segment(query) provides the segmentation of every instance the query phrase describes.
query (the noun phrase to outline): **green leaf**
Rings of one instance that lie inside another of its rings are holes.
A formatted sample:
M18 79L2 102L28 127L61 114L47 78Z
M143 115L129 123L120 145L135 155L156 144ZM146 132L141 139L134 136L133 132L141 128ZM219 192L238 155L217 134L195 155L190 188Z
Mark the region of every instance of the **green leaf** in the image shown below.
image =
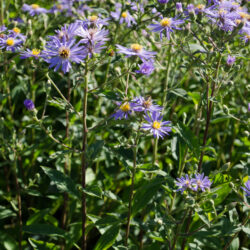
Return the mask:
M94 250L105 250L112 246L116 239L119 233L120 227L116 225L114 226L113 226L104 233L100 238L95 246Z
M31 245L34 249L41 250L45 250L49 249L58 250L60 249L60 247L55 245L54 243L50 243L39 240L34 239L32 238L28 238L28 240Z
M178 123L176 128L176 125L174 128L178 134L179 134L182 139L187 145L190 149L192 151L193 151L197 158L200 154L200 148L198 139L193 133L191 129L190 129L185 125L181 123Z
M16 215L12 210L5 208L7 207L1 206L0 207L0 220L3 219L7 218L8 217L15 217Z
M44 209L36 213L31 215L27 221L26 224L27 226L38 222L42 220L45 216L46 215L49 213L50 209Z
M155 178L155 179L148 181L147 182L147 183L143 185L136 191L133 201L132 210L132 214L133 216L146 206L157 192L161 186L163 182L163 179L159 178Z
M210 222L208 218L205 213L204 213L202 209L196 209L196 211L200 219L209 227L210 227Z
M102 189L97 185L90 185L92 186L88 186L84 189L82 189L84 193L88 194L88 195L100 198L102 198Z
M34 224L27 226L23 226L23 231L30 234L38 234L52 236L65 237L65 231L60 228L52 226L53 225L43 224Z
M233 250L238 250L240 245L239 242L239 238L238 237L234 239L233 240L231 244L230 243L230 248L228 249Z
M73 196L77 198L80 198L80 195L72 179L67 176L65 176L62 172L46 167L41 167L45 173L47 175L48 175L52 182L53 181L57 187L59 191L63 192L67 192Z
M5 248L3 249L10 250L14 250L18 249L18 246L14 238L8 234L3 231L0 231L0 247L2 243Z
M176 89L169 91L172 93L177 96L179 96L185 99L186 99L187 93L184 89L180 88L176 88Z
M86 156L87 154L87 157L90 163L96 159L99 155L100 154L102 149L104 145L104 141L100 140L98 140L96 141L89 146L88 145Z

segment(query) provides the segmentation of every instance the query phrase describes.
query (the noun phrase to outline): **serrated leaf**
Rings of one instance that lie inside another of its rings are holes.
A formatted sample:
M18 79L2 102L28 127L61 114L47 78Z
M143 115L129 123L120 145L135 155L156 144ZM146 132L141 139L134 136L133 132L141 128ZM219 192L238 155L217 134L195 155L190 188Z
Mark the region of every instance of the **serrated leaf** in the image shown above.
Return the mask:
M67 176L66 176L61 172L51 168L45 167L41 167L45 173L47 175L48 175L51 180L52 181L54 182L60 192L67 192L73 196L77 198L80 198L80 196L79 192L78 192L75 184L72 179Z
M120 227L116 225L114 226L113 226L104 233L100 238L95 246L94 250L105 250L112 246L116 239L119 233Z

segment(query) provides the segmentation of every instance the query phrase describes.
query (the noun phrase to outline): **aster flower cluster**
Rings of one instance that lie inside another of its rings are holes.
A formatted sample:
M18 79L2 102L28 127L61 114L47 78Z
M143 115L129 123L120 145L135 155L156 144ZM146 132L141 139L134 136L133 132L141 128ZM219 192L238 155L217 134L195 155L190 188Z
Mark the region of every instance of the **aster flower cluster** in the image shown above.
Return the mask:
M177 191L181 191L182 194L187 189L191 190L196 191L196 192L200 190L203 192L207 189L209 190L212 183L206 175L205 177L203 172L202 174L195 174L195 178L190 178L189 175L186 174L186 175L180 178L177 178L177 180L176 184L179 188L178 187Z
M143 113L143 117L145 120L147 122L142 124L142 129L151 133L152 133L155 138L162 138L167 135L171 132L171 127L167 126L172 122L168 121L163 121L163 116L161 115L162 107L153 103L152 99L150 97L145 99L145 98L140 96L135 98L131 101L117 102L118 110L111 116L113 117L117 120L118 119L124 119L122 118L128 119L130 115L134 112L141 112Z

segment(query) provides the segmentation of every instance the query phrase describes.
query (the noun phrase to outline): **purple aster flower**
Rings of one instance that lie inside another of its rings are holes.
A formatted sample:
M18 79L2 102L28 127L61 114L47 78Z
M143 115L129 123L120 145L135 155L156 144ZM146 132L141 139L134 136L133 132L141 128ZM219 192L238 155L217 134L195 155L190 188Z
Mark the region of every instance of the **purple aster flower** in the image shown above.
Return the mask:
M21 57L19 58L24 59L32 57L36 59L39 59L37 58L41 57L42 54L40 50L39 49L35 49L29 50L31 49L25 49L27 50L20 53Z
M145 59L141 65L140 64L140 69L135 71L137 73L138 73L149 76L151 74L152 74L155 68L154 66L154 62L153 60L145 61Z
M181 28L177 27L185 22L183 20L179 20L176 18L163 18L160 22L156 24L152 24L148 26L148 27L152 29L151 31L154 32L160 32L160 37L162 40L162 33L165 31L167 39L170 40L170 33L174 31L175 30L181 30Z
M58 38L61 40L62 40L64 36L66 40L69 40L75 37L76 35L76 31L79 27L79 23L75 23L77 22L67 25L65 24L60 30L56 30L55 33L56 33Z
M82 62L84 58L86 58L87 54L85 48L81 46L79 46L79 43L75 44L75 39L73 39L66 41L65 36L61 42L57 37L53 36L55 37L50 37L51 40L46 47L46 49L44 52L45 61L50 64L49 68L55 67L54 71L57 71L61 66L64 73L68 72L71 68L71 62L80 63Z
M132 113L133 109L134 111L135 103L127 101L123 102L116 102L116 105L119 106L118 110L110 117L114 117L116 121L118 118L119 120L124 119L122 118L128 119L128 116Z
M21 30L17 27L12 28L14 29L7 31L9 32L9 36L12 37L19 38L23 40L24 41L26 40L26 36L22 34L21 35Z
M250 103L248 103L248 112L250 112Z
M1 33L7 30L8 29L4 26L6 25L2 25L1 27L0 25L0 33Z
M107 37L109 33L108 30L104 29L85 29L81 26L76 32L77 35L83 38L79 42L85 44L87 52L90 56L90 57L95 53L101 53L101 50L107 47L105 46L105 42L109 40Z
M191 180L192 184L192 188L194 191L198 191L199 187L204 193L206 187L206 189L210 189L211 184L212 184L210 180L209 180L207 176L204 177L204 173L200 174L195 174L195 178L192 178Z
M161 106L153 104L151 97L148 97L146 100L145 98L140 96L141 97L136 97L133 101L135 104L134 111L141 112L146 112L144 113L151 112L149 113L157 112L161 112L162 108Z
M245 187L241 187L246 193L247 198L249 195L250 197L250 180L249 180L245 183Z
M120 45L116 45L116 46L119 50L118 53L121 53L126 55L126 57L137 56L139 56L142 60L147 59L145 60L152 58L156 53L157 52L153 52L144 50L143 46L139 44L131 44L131 48L130 49Z
M228 55L227 60L227 65L232 66L234 63L236 59L234 56Z
M177 178L177 180L176 185L180 188L178 189L177 190L177 191L181 191L182 194L187 188L192 189L191 183L192 185L192 183L187 173L184 178L183 175L181 178Z
M193 4L188 4L187 6L187 10L189 14L194 13L195 8Z
M110 19L108 18L104 18L103 20L100 16L92 15L87 18L88 19L83 20L79 20L78 23L80 23L83 27L84 29L93 28L97 28L101 29L103 26L107 26L108 24L108 22L106 22Z
M23 11L28 12L29 12L29 13L31 16L38 15L42 13L46 13L48 12L45 8L41 8L38 4L32 4L30 5L24 4L22 8Z
M158 3L163 4L169 3L167 2L170 0L158 0Z
M127 11L121 12L122 11L121 6L120 4L116 4L116 12L111 12L111 17L115 19L114 20L118 21L118 19L120 24L121 24L125 22L126 24L127 22L127 26L130 27L133 25L131 24L136 24L136 22L132 15Z
M14 52L20 49L20 47L23 42L22 40L14 37L11 37L10 35L8 36L4 36L2 39L0 36L0 49L1 49L5 48L7 51L11 51Z
M35 106L32 100L28 99L27 98L24 102L24 104L27 109L27 110L31 111L31 110L35 109Z
M198 4L195 8L195 14L198 14L204 12L205 8L205 5L201 4Z
M177 2L176 5L176 10L180 12L183 12L182 3L181 2Z
M144 117L145 119L148 123L143 123L142 126L143 129L148 130L152 133L155 138L157 137L157 138L161 137L162 138L166 135L168 135L168 132L171 132L171 127L166 126L172 122L168 121L162 121L162 115L158 112L152 112L151 116L150 117L147 113Z

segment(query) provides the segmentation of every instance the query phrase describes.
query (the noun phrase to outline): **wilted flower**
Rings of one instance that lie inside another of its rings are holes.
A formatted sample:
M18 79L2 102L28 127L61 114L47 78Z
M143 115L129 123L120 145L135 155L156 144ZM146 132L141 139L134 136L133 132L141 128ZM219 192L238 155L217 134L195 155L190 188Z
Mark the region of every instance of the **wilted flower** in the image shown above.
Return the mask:
M148 60L147 59L153 58L156 53L157 52L153 52L144 50L143 46L139 44L135 43L137 44L131 44L131 48L130 49L120 45L116 45L116 46L119 50L118 53L122 53L126 55L128 57L135 56L139 56L142 60L144 59Z
M169 134L167 133L172 131L171 127L167 126L167 125L171 123L170 121L162 121L162 115L158 112L152 112L151 116L150 117L147 113L144 117L145 119L148 123L143 123L142 126L143 129L148 130L152 133L155 138L157 137L157 138L161 137L162 138L167 135Z
M195 174L195 178L192 178L191 180L192 184L192 188L194 191L198 191L199 187L204 193L206 187L206 189L210 189L211 184L212 184L210 180L209 180L207 176L204 177L204 173L200 174Z
M61 66L64 73L65 73L69 71L71 67L71 62L80 63L81 63L86 56L87 54L84 48L84 47L79 46L79 43L75 44L75 39L73 39L66 41L65 36L61 42L57 37L53 36L54 37L50 37L51 40L46 47L46 49L44 52L45 61L49 63L50 64L49 68L55 67L54 71L57 71Z
M148 26L151 30L153 32L158 32L160 33L160 37L162 40L162 34L165 30L166 37L170 40L170 33L174 31L175 30L182 30L178 26L184 23L184 21L183 20L179 20L176 18L163 18L160 22L156 24L152 24Z
M119 106L118 110L110 117L114 117L116 121L117 119L121 120L123 118L128 119L128 117L132 112L133 111L136 104L132 102L126 101L124 102L119 102L115 103Z
M35 106L32 100L28 99L27 98L24 102L24 104L28 111L29 109L29 111L35 109Z
M143 74L148 76L153 73L154 69L155 69L153 60L145 61L145 59L141 65L140 64L140 69L135 71L137 73Z
M42 13L47 13L48 11L44 8L41 7L37 4L32 4L30 5L24 4L22 8L23 11L28 12L29 12L29 13L31 16L38 15Z
M189 188L191 189L192 188L191 183L191 181L187 173L185 176L186 177L177 178L177 180L176 185L180 188L176 190L179 191L181 191L182 194L187 188Z
M227 60L227 65L232 66L234 63L236 59L234 56L228 55Z
M249 195L250 197L250 180L249 180L245 183L245 187L241 187L246 193L247 198Z

